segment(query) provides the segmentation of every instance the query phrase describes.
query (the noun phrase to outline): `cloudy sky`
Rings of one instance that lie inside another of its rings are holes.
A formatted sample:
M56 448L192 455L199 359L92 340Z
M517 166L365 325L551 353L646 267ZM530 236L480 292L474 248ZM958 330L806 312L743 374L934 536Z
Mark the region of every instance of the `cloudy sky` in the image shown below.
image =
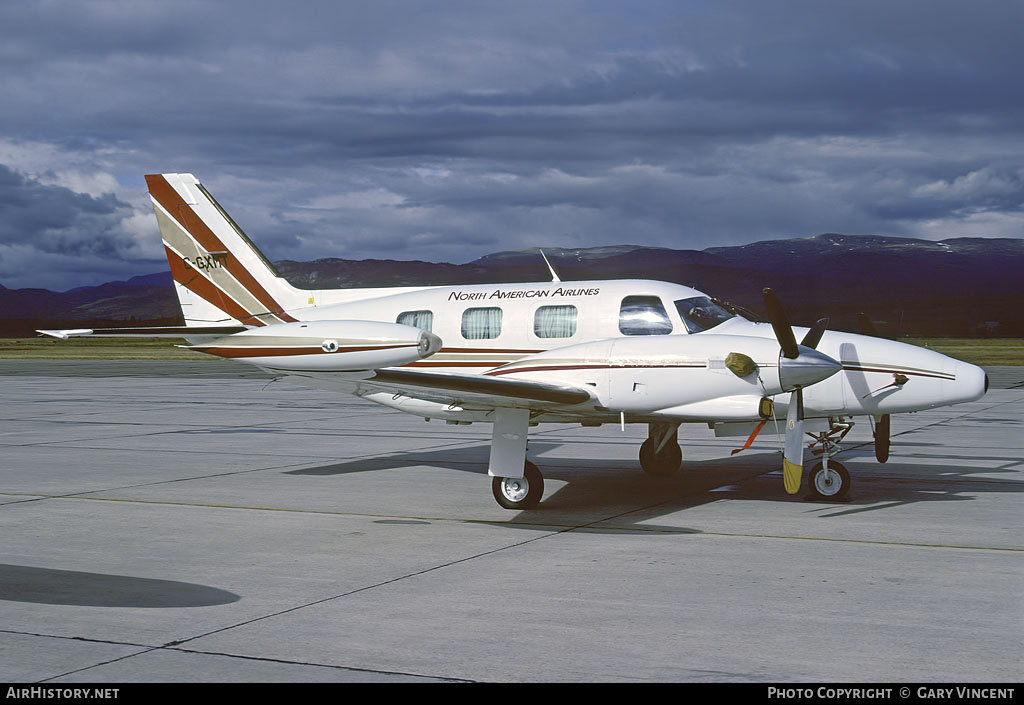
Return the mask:
M41 1L0 3L0 285L62 290L166 269L143 178L146 173L189 172L197 175L271 259L383 258L465 262L490 252L538 246L580 247L628 243L693 249L831 232L919 237L1024 237L1024 3L1014 0L845 2L521 0L344 1Z

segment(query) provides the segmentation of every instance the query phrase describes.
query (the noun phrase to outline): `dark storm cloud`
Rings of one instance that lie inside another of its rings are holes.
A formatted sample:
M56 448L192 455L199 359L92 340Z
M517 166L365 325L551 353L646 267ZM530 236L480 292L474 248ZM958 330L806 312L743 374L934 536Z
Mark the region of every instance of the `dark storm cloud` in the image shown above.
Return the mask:
M66 289L72 284L101 283L123 273L126 262L151 267L160 265L152 256L155 248L141 247L125 225L138 216L133 208L110 193L94 196L28 177L0 164L0 281L9 282L11 287L33 286Z
M130 207L109 194L97 198L62 187L43 184L25 177L0 164L0 243L12 244L29 243L35 248L44 252L58 252L77 254L115 251L123 242L117 229Z
M1024 95L1016 72L1024 62L1022 5L1002 2L736 2L447 2L443 3L111 2L9 3L0 6L0 86L6 101L0 116L0 161L23 205L2 205L23 225L0 238L0 265L16 251L112 252L130 276L141 257L146 208L142 173L189 170L199 176L272 258L389 256L462 262L490 251L540 245L578 246L629 243L696 248L834 231L923 237L1024 236Z

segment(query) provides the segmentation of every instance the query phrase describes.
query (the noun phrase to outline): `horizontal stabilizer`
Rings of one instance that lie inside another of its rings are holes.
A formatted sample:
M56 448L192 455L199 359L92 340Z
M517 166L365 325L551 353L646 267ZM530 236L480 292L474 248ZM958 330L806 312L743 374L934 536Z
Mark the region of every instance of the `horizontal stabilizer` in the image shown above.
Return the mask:
M216 335L221 336L241 332L247 330L249 326L235 325L226 326L203 326L127 327L92 329L36 330L40 334L64 340L74 337L169 337L173 338Z

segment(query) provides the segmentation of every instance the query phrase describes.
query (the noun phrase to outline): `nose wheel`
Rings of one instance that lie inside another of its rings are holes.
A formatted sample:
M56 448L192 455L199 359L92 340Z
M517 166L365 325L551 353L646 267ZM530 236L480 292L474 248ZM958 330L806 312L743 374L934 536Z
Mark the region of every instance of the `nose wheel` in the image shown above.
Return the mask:
M851 484L850 474L845 467L836 461L818 462L812 469L808 477L808 482L811 493L809 499L818 500L839 501L847 497Z
M527 460L524 465L524 478L492 477L492 492L498 504L504 508L512 510L526 510L535 508L539 503L544 491L544 483L543 478L537 466Z

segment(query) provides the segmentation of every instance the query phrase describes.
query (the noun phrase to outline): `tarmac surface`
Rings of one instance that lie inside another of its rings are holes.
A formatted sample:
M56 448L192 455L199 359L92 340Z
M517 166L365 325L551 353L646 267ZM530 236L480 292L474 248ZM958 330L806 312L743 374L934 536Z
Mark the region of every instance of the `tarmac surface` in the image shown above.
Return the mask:
M715 439L702 424L681 428L685 467L672 479L646 477L635 458L646 427L547 425L531 430L530 457L545 474L547 492L539 509L517 514L495 504L486 472L490 426L431 423L347 396L293 387L228 362L13 361L0 361L0 682L318 682L467 681L1020 682L1024 674L1024 428L1024 368L991 369L994 388L980 401L895 418L891 459L882 466L873 458L869 423L858 423L839 458L854 477L850 502L824 503L784 494L776 436L730 458L743 439Z

